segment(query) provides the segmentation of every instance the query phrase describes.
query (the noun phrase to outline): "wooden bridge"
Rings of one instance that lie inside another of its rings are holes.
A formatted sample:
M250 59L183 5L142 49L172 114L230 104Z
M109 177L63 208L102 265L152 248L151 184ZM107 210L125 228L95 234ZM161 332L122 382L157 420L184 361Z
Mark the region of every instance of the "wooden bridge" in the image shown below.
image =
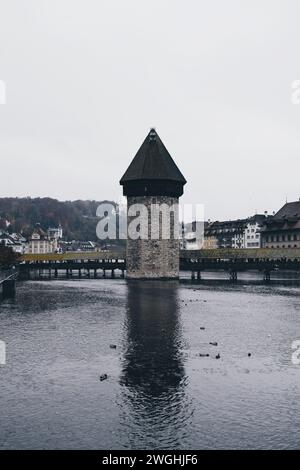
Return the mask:
M98 278L99 270L103 277L106 277L108 270L113 279L117 270L121 272L121 277L125 277L126 264L125 253L121 251L107 252L98 252L74 252L43 254L25 254L20 259L19 270L22 279L30 279L31 272L35 271L41 274L48 272L49 278L53 276L57 279L59 271L64 271L67 277L72 277L75 273L80 279L82 276Z
M192 275L192 279L201 278L201 272L206 271L224 271L229 273L229 278L233 281L237 281L238 272L251 271L258 271L262 273L266 281L270 280L271 272L276 270L281 270L300 271L300 249L293 248L291 249L228 249L184 251L180 251L180 270L191 271Z
M228 272L229 278L233 281L237 280L238 272L249 271L258 271L262 273L265 280L270 280L271 272L277 270L283 270L300 271L300 249L293 248L289 249L229 249L207 250L180 250L180 271L190 271L192 279L201 279L201 271L223 271ZM100 273L104 278L109 271L111 278L115 277L116 271L120 272L121 277L125 277L126 265L126 256L124 251L70 252L59 254L26 254L21 257L19 267L20 273L23 279L30 279L30 272L35 271L42 273L48 272L49 277L58 277L59 271L63 270L68 278L74 275L97 278Z

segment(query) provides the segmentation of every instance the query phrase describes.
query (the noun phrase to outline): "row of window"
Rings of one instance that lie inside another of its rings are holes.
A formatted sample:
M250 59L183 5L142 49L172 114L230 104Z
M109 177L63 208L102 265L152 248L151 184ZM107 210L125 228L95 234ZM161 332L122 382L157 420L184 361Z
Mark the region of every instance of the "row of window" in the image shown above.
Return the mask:
M300 240L300 234L289 234L285 235L270 235L265 237L265 242L269 243L272 242L291 241L295 241Z

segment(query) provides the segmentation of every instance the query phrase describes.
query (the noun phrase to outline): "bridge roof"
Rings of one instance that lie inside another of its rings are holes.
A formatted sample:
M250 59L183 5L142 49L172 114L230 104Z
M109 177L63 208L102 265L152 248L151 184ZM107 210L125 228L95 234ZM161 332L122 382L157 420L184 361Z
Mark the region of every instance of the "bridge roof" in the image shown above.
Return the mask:
M128 181L147 180L169 180L179 182L183 185L187 182L166 148L157 133L155 129L151 129L149 133L140 148L123 176L120 181L121 186Z
M280 249L275 249L266 248L262 249L212 249L190 250L180 250L180 259L191 259L195 260L200 259L268 259L300 259L300 248ZM36 254L25 254L20 257L20 262L30 263L33 262L51 262L55 261L59 262L66 261L94 260L125 259L126 255L125 251L119 251L104 252L69 252L57 254L58 253Z

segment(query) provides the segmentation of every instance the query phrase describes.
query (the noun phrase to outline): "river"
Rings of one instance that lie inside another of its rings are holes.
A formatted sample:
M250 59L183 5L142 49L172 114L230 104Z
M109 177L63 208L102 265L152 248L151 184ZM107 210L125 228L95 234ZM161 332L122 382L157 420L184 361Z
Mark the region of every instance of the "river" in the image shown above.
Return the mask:
M0 339L6 343L6 365L0 365L0 449L289 449L300 448L300 365L293 365L291 343L300 338L300 288L276 285L207 285L158 281L94 280L32 281L18 284L16 300L5 300L0 303ZM107 374L107 380L99 381L101 374Z

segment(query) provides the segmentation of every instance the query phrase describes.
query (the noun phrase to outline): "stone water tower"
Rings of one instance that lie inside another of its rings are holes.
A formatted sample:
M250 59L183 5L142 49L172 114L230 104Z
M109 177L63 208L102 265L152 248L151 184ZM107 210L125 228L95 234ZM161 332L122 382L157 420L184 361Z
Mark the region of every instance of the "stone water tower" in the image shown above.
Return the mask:
M175 279L179 277L179 240L172 229L179 230L176 226L178 219L178 201L183 192L183 187L186 181L159 137L155 129L151 129L149 133L120 181L123 188L123 193L127 198L128 212L133 205L140 204L147 208L147 214L144 221L147 225L148 238L143 237L135 239L128 237L127 242L126 260L127 268L127 277L134 279ZM151 208L163 205L174 208L176 213L171 217L170 226L170 237L166 238L162 233L162 215L155 219L151 215ZM135 217L128 216L128 226ZM158 235L153 239L153 230Z

